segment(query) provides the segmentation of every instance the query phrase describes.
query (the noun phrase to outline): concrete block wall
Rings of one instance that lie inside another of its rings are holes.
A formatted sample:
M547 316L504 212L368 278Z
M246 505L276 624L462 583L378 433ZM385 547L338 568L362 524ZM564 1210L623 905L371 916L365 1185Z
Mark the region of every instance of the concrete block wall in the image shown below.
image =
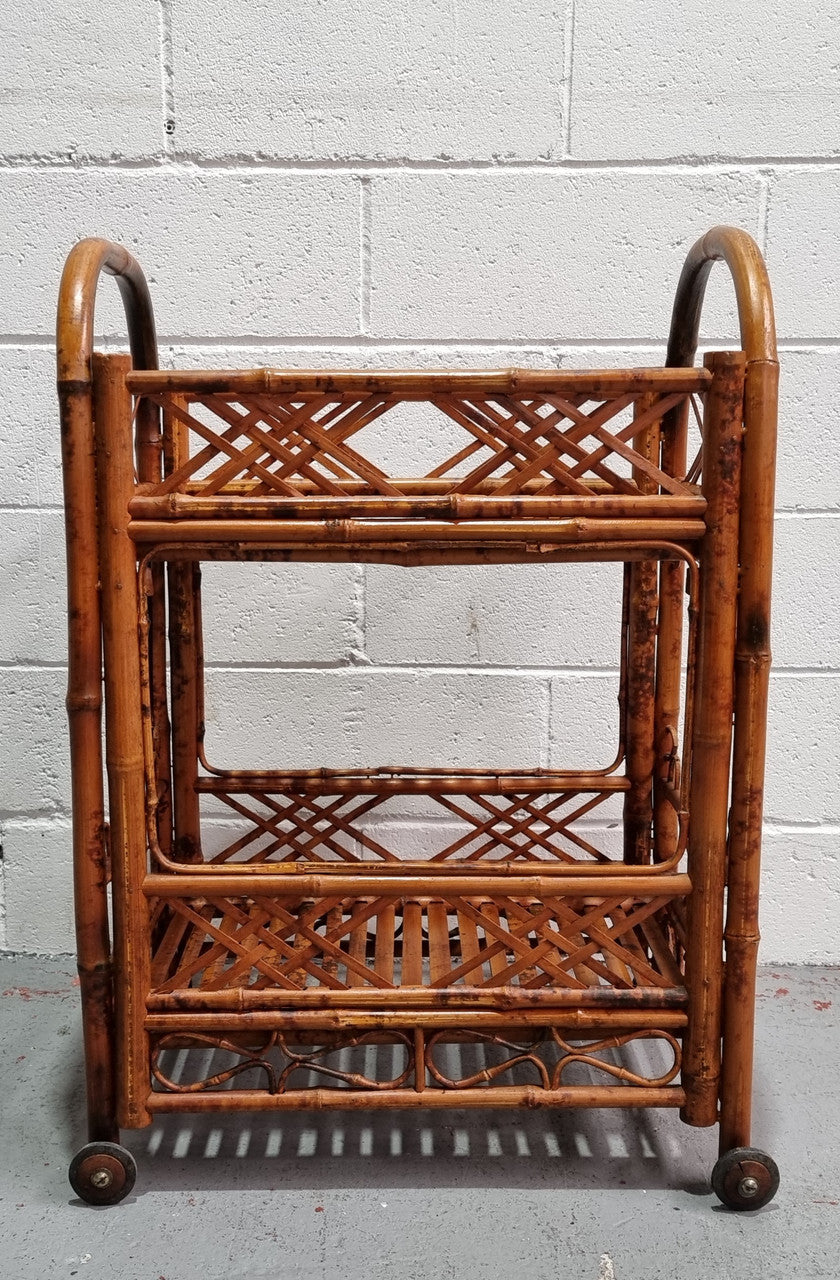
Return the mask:
M0 818L3 848L0 947L30 951L72 950L61 505L52 339L60 265L74 240L93 233L123 241L144 264L155 300L164 361L171 366L623 365L661 362L674 286L687 248L714 222L747 228L765 249L776 298L783 365L774 642L763 918L765 960L840 962L838 847L840 843L840 469L835 419L840 386L840 142L837 135L840 10L831 0L768 0L759 17L734 0L688 0L680 9L610 0L416 0L411 4L317 0L309 6L253 0L163 0L56 11L14 0L3 9L0 110L0 410ZM613 721L615 652L613 585L604 570L420 571L305 566L240 572L246 606L233 608L229 568L208 570L211 736L252 762L375 763L380 760L557 763L601 747ZM733 340L732 290L719 268L709 292L705 337L710 345ZM118 347L122 326L115 290L104 283L97 322L108 343ZM424 448L408 421L395 438L405 457Z

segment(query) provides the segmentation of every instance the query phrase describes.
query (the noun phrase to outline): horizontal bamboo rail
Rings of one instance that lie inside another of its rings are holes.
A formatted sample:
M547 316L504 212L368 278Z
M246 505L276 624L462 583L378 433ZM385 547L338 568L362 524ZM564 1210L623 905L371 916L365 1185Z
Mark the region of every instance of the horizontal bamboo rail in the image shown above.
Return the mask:
M249 865L234 862L224 863L186 864L166 860L164 855L161 862L170 870L179 872L200 870L220 878L231 873L254 875L259 872L296 877L312 875L313 865L323 877L346 876L350 866L354 875L364 873L378 877L404 876L409 870L416 877L427 877L427 883L445 885L453 876L470 877L480 881L487 876L489 866L498 878L529 874L527 862L503 860L460 862L456 859L448 862L417 859L394 861L355 860L351 863L340 861L330 862L314 860L306 862L275 861ZM678 864L677 856L673 856L666 861L655 864L641 864L629 868L620 859L599 863L555 861L547 857L530 863L534 875L565 880L569 878L594 877L593 894L602 892L601 878L631 874L636 884L644 879L657 879L673 871Z
M535 494L502 498L464 494L425 494L419 490L403 497L367 497L362 494L326 497L317 495L294 498L239 495L203 496L199 493L143 494L138 488L138 495L129 502L129 514L138 521L228 520L285 520L301 518L330 521L355 517L399 519L434 516L456 520L545 519L630 520L681 521L702 519L706 504L702 496L599 496L587 497L559 495L546 498Z
M323 393L327 392L398 393L403 399L414 393L421 401L443 392L518 395L541 391L559 394L574 394L587 391L600 398L627 391L686 392L701 392L711 380L705 371L694 367L676 368L653 367L617 370L571 371L517 369L491 370L324 371L222 370L135 371L127 380L128 388L137 395L173 391L196 395L249 393Z
M405 794L439 793L448 794L501 794L509 792L624 792L630 784L622 775L587 772L540 770L529 772L504 771L415 769L384 766L373 770L335 770L323 769L262 773L232 770L197 779L196 788L201 793L241 793L289 790L309 795L370 792Z
M547 544L577 544L590 541L660 541L696 542L704 536L706 526L702 520L675 519L651 520L590 520L582 517L556 520L472 520L461 523L440 521L306 520L231 519L185 521L131 520L128 527L129 536L138 544L170 542L232 544L257 542L270 543L275 547L303 543L322 550L335 543L350 543L361 546L371 543L396 542L405 544L438 540L443 543L471 542L480 545L497 542L535 542Z
M596 1009L553 1007L516 1010L515 1018L509 1010L404 1008L384 1011L341 1006L334 1009L255 1010L238 1013L211 1011L151 1012L146 1019L146 1029L151 1034L211 1034L217 1032L287 1031L296 1035L315 1032L369 1031L401 1031L410 1028L458 1033L473 1030L484 1031L506 1029L512 1034L527 1028L545 1029L546 1025L592 1038L614 1034L618 1031L665 1030L679 1034L687 1024L687 1014L679 1008L630 1009L613 1006Z
M315 860L307 862L278 861L253 864L250 872L247 865L235 862L197 864L163 863L171 870L195 872L197 867L220 878L233 872L243 872L247 875L267 871L272 875L286 875L292 878L311 875L313 866L318 867L318 874L328 878L348 875L348 868L352 867L352 874L365 874L380 877L398 877L410 870L415 877L425 877L442 892L452 877L472 877L476 882L486 878L490 866L496 876L527 875L528 862L502 860L467 862L447 862L415 859L400 861L366 861L359 859L350 863L336 860L332 863ZM534 874L563 881L571 878L594 877L592 894L603 893L602 879L625 873L629 868L620 860L598 863L553 861L547 857L533 864ZM677 863L673 855L668 861L653 865L640 864L631 869L635 881L659 879L675 869ZM565 885L556 892L567 893Z
M153 1012L170 1015L189 1012L211 1019L220 1013L250 1016L259 1012L277 1017L278 1011L306 1010L311 1011L359 1010L373 1014L401 1015L405 1011L456 1011L458 1017L472 1010L504 1011L506 1015L537 1010L544 1019L560 1011L575 1013L585 1010L608 1010L623 1009L629 1018L646 1016L646 1010L658 1027L662 1011L684 1009L687 995L683 987L588 988L464 987L437 988L404 986L388 991L386 1011L375 1006L382 1001L382 990L368 988L280 990L242 987L234 989L209 991L193 988L164 993L151 992L146 1007Z
M272 541L252 542L172 542L151 545L149 560L183 561L296 562L425 565L472 565L628 562L653 558L661 560L692 560L687 548L673 542L607 542L553 544L530 538L517 541L492 543L410 542L324 545L318 542L278 546Z
M157 1114L180 1112L234 1112L264 1110L336 1110L452 1108L456 1109L601 1107L605 1108L680 1107L684 1104L684 1090L678 1086L652 1087L624 1086L577 1086L553 1090L527 1086L492 1086L462 1089L425 1088L421 1093L409 1088L389 1090L357 1090L348 1088L291 1090L273 1094L258 1090L229 1090L201 1093L173 1093L151 1091L146 1104L150 1113Z
M335 874L312 872L312 863L306 864L306 871L293 875L285 874L280 863L276 872L267 864L233 870L231 865L206 865L199 873L192 865L174 864L178 874L152 874L145 877L143 888L148 897L201 897L222 892L227 896L280 896L301 897L354 896L433 897L435 887L428 872L412 876L409 863L402 864L404 874L391 876L354 871ZM618 863L611 875L595 876L583 871L563 881L563 897L607 897L632 898L639 894L642 868L624 868ZM516 876L487 874L481 883L481 893L506 897L553 895L558 893L556 878L540 873L526 874L523 867ZM655 881L648 892L658 895L685 896L692 890L688 874L664 873L651 869L647 872ZM469 897L476 894L475 878L453 875L445 878L445 893Z
M507 483L504 477L487 477L473 481L470 493L457 494L452 491L458 479L431 474L424 476L388 477L388 484L395 491L388 499L395 502L403 497L452 496L466 499L494 497L498 502L543 497L547 480L545 476L520 480L517 494L506 499L500 492ZM286 500L294 504L299 498L328 498L319 484L307 477L290 476L286 482L295 493L265 495L260 489L258 480L241 477L227 481L221 491L209 494L205 481L190 479L179 490L163 493L159 483L139 482L135 489L135 496L140 499L151 497L177 497L257 499L281 503ZM649 501L648 495L636 491L617 493L611 484L594 475L587 482L587 493L583 495L559 493L551 500L558 502L562 511L566 502L585 502L586 509L607 514L620 514L625 508L631 514L637 510L636 504ZM341 499L373 497L378 502L382 495L371 495L369 481L351 476L336 476L333 482ZM687 480L679 480L681 493L659 495L668 511L672 502L683 504L698 503L695 514L701 514L704 504L700 486Z

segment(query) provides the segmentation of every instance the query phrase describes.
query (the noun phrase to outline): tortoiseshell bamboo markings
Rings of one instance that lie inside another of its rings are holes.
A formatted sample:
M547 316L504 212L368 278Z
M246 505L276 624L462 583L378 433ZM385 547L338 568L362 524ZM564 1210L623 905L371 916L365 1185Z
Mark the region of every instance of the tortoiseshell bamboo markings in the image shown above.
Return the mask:
M776 362L769 290L760 256L745 233L719 227L692 249L678 290L667 367L603 371L158 371L149 297L138 265L118 246L87 240L67 260L59 312L59 367L67 505L74 853L92 1146L73 1161L74 1185L86 1199L119 1199L133 1179L116 1134L161 1112L291 1107L674 1106L691 1125L719 1122L726 1165L714 1182L726 1203L753 1208L773 1194L772 1160L744 1149L749 1139L752 1012L767 674ZM415 565L541 563L611 561L625 564L616 736L585 769L408 768L397 763L356 769L232 770L205 750L200 564L204 561L334 561ZM735 280L744 350L714 353L693 367L704 281L714 258L725 257ZM445 426L438 458L423 474L404 474L381 459L389 412L418 401ZM93 303L100 270L116 273L126 300L133 358L92 354ZM100 723L103 655L114 938L109 931ZM400 837L405 812L428 833L425 850L409 857ZM688 417L702 423L702 457L688 469ZM226 815L223 840L206 833L207 805ZM623 839L610 836L621 805Z

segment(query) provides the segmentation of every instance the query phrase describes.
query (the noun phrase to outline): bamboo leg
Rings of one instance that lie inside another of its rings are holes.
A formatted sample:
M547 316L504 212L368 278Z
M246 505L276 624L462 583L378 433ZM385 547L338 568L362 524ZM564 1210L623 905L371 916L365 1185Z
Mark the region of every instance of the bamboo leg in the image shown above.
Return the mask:
M108 870L104 808L101 727L102 706L100 613L92 397L90 383L59 381L68 571L68 675L67 708L69 721L72 792L75 922L83 1020L89 1141L117 1141L119 1134L116 1122L113 1047L113 970L107 900Z
M166 637L166 589L164 564L156 562L151 565L151 594L148 601L149 632L150 703L157 801L156 816L157 841L164 855L171 856L172 840L170 730L168 709ZM163 439L159 427L160 410L147 396L139 401L136 427L138 480L143 484L159 483L162 473Z
M169 600L170 608L169 629L171 666L173 807L174 811L174 857L181 862L201 862L199 797L196 790L199 720L197 604L200 578L199 565L188 563L169 564Z
M186 862L201 862L201 852L199 799L196 790L201 694L199 686L200 614L200 572L197 562L168 565L171 693L172 774L175 860ZM184 421L186 401L182 396L174 396L172 410L165 416L165 429L167 470L175 471L185 463L189 455L188 431Z
M631 864L644 864L650 860L652 817L652 784L654 765L654 702L656 635L658 597L656 561L634 562L630 567L630 587L626 691L626 772L631 784L624 803L624 861ZM658 460L659 430L656 422L641 432L635 441L636 450L653 462ZM638 417L653 406L656 397L644 395L636 402L634 414ZM642 492L650 492L654 486L640 470L634 468L634 478Z
M656 664L656 687L654 721L654 737L657 758L655 766L656 775L667 779L671 773L668 757L679 748L677 734L680 712L680 689L685 571L683 561L662 561L659 570L659 613ZM688 405L684 404L673 411L662 425L662 468L668 475L681 476L685 473ZM676 811L665 797L654 792L654 859L658 862L667 861L676 852L678 839L678 819ZM673 785L678 785L680 779L673 777Z
M736 682L732 813L730 827L726 936L726 983L724 1000L720 1152L750 1144L752 1074L754 1041L756 963L759 942L758 911L767 704L771 655L769 641L778 367L775 361L751 361L747 369L740 545L741 575L735 667Z
M152 591L148 602L149 632L150 700L157 800L156 817L156 830L159 847L165 855L172 856L172 788L167 678L166 663L166 590L165 569L163 563L154 563L150 568Z
M744 356L740 353L717 352L706 357L705 365L714 373L705 413L703 487L707 502L707 530L701 554L700 632L692 758L689 869L692 884L686 958L686 979L689 996L689 1021L685 1041L682 1076L686 1099L681 1118L694 1126L716 1123L720 1066L721 1009L723 978L722 935L734 678L733 674L738 574L738 507L743 415Z
M142 749L137 582L135 551L127 533L128 504L134 485L130 399L124 384L132 363L127 357L93 355L94 403L97 447L106 714L106 749L111 825L115 951L115 1003L117 1034L117 1113L121 1125L138 1128L151 1120L145 1105L149 1087L148 1037L144 1024L146 997L151 985L148 904L141 887L146 868L144 763Z
M142 269L124 248L103 240L87 239L74 246L62 275L57 317L57 358L62 437L68 576L68 697L72 783L75 922L83 1015L89 1139L117 1140L114 1056L113 969L107 899L108 865L107 832L104 816L103 769L101 740L102 658L96 504L96 479L90 358L92 345L94 302L101 271L116 276L126 316L134 365L141 370L158 366L153 309Z

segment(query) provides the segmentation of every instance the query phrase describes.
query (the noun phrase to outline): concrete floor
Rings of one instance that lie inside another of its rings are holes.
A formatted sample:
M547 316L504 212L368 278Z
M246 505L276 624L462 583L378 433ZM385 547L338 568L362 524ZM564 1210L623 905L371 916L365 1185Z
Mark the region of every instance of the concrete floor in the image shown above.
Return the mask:
M92 1208L75 1199L65 1176L70 1157L85 1140L78 992L71 958L0 957L0 1064L4 1086L0 1164L0 1276L13 1280L77 1277L85 1280L349 1280L374 1279L553 1280L813 1280L840 1276L840 1154L837 1119L840 1100L840 969L765 969L760 983L755 1141L775 1156L783 1182L776 1200L756 1214L733 1214L720 1207L707 1186L715 1154L715 1132L687 1129L671 1112L544 1112L316 1114L170 1118L123 1138L139 1162L137 1186L129 1199L114 1208Z

